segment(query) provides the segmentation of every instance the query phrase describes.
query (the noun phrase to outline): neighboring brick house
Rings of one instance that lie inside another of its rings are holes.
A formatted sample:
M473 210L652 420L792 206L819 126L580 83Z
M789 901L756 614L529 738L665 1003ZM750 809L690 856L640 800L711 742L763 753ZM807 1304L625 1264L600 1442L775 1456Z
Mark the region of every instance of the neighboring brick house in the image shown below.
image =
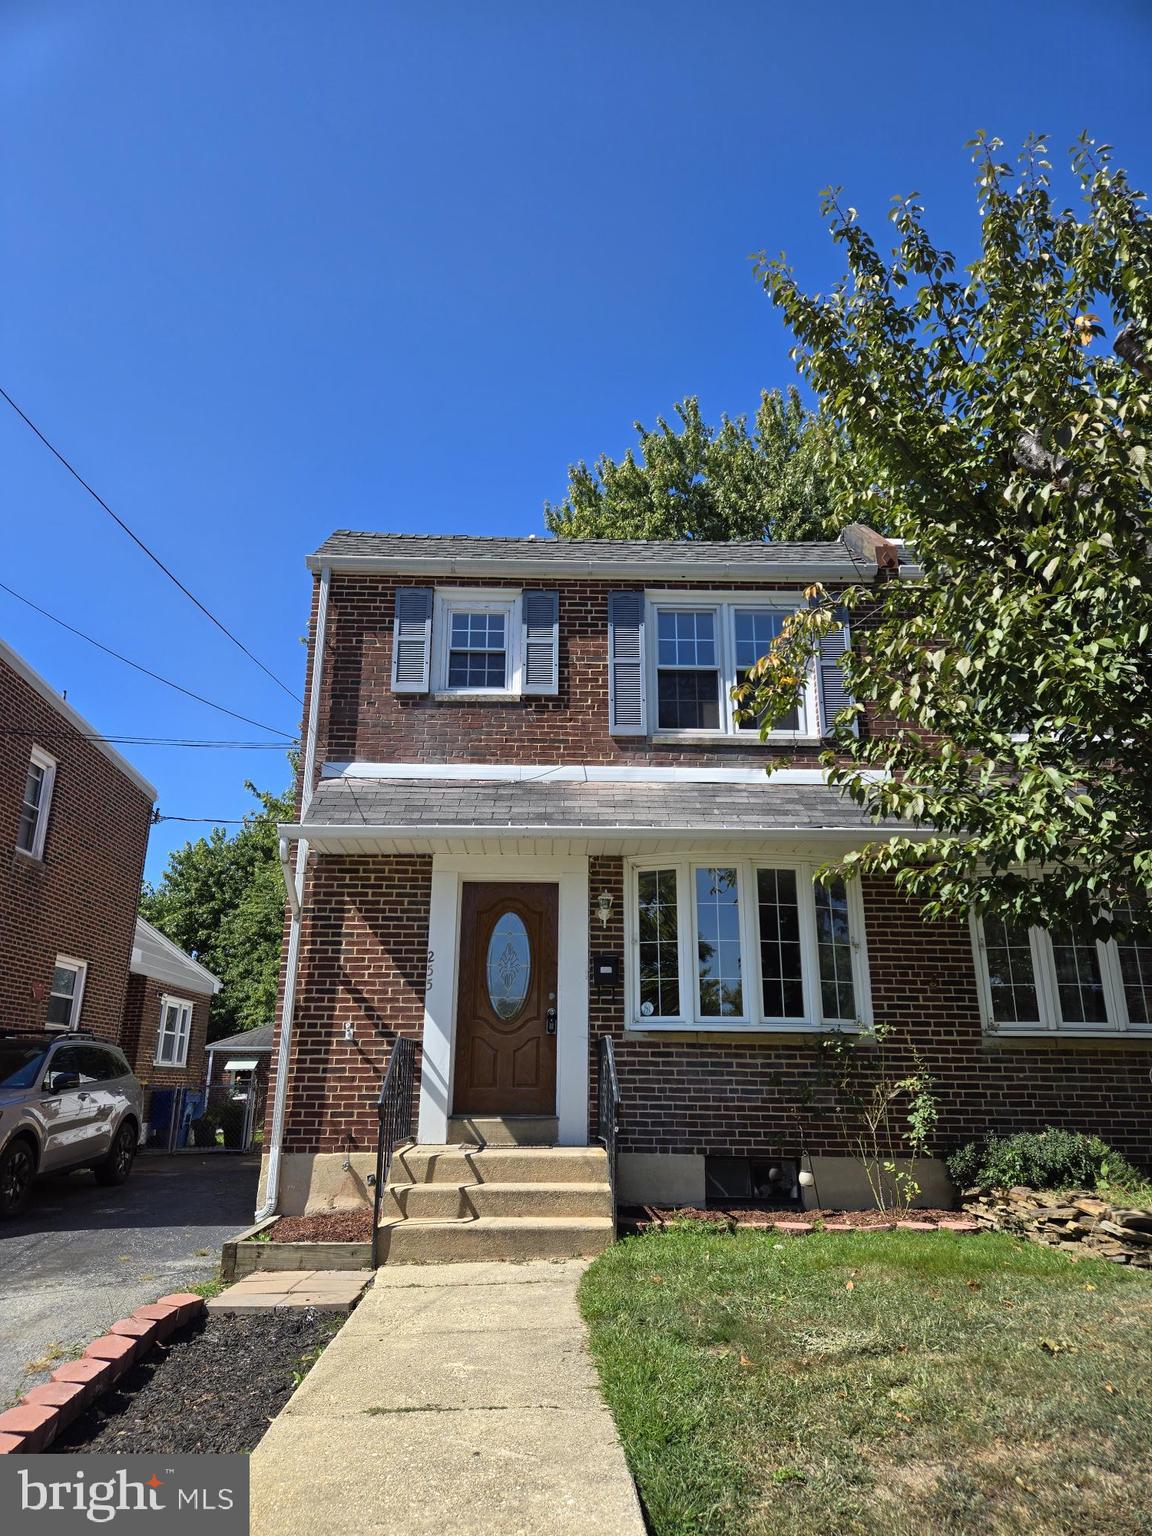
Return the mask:
M0 641L0 1024L8 1027L82 1029L111 1041L120 1041L141 880L156 790L14 651Z
M828 586L902 577L897 548L856 527L838 541L806 544L578 542L335 533L308 561L315 576L299 819L283 828L285 866L297 846L277 1048L290 1066L270 1111L264 1209L321 1209L349 1168L364 1181L377 1138L375 1103L393 1042L406 1035L417 1043L418 1138L422 1144L537 1142L584 1148L596 1139L597 1037L612 1038L622 1097L619 1174L623 1199L701 1201L710 1188L758 1187L770 1162L807 1159L822 1203L862 1203L868 1196L834 1108L822 1040L884 1020L897 1051L918 1048L938 1082L943 1146L984 1132L1061 1125L1098 1131L1138 1161L1149 1161L1152 1120L1152 946L963 924L927 926L887 880L815 885L815 866L880 834L827 781L817 762L829 720L845 699L839 657L852 640L846 629L826 644L797 713L765 742L733 719L728 691L816 580ZM946 1192L938 1162L922 1180L929 1200ZM774 756L788 763L768 781L762 768Z
M206 1046L211 1000L221 988L221 981L144 919L137 917L125 1008L122 1046L135 1073L146 1089L202 1087L206 1080Z

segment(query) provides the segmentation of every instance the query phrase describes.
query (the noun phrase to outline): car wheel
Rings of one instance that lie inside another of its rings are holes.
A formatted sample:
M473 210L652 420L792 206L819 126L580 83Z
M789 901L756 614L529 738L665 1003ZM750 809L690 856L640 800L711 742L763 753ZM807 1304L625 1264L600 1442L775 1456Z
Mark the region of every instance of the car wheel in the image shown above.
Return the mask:
M107 1158L95 1166L94 1171L97 1182L104 1186L115 1186L123 1184L128 1178L131 1172L137 1148L137 1136L135 1126L130 1122L123 1125L117 1133Z
M21 1137L11 1142L0 1157L0 1217L13 1217L19 1215L27 1205L35 1172L35 1155L27 1140Z

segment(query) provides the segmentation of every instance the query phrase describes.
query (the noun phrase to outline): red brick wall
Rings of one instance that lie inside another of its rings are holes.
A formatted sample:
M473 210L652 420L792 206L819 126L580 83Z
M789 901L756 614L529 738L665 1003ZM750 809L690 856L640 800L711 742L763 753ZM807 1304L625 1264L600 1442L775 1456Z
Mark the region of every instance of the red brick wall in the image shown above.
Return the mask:
M768 748L745 741L710 745L705 751L608 735L607 602L609 590L643 589L643 582L543 581L452 579L452 586L556 588L559 592L559 694L554 698L529 698L481 703L433 699L430 695L396 695L391 690L391 653L395 582L383 576L333 574L331 580L317 761L464 762L631 764L758 764L770 753L780 753L798 766L815 763L819 748L790 745ZM658 583L662 589L756 591L756 586L694 581ZM762 590L801 589L798 583L763 583ZM431 585L430 577L397 584Z
M89 963L79 1026L105 1039L119 1040L151 809L145 793L0 659L0 717L6 729L0 734L0 1018L5 1024L41 1028L46 1020L47 999L34 999L34 985L50 986L56 955L64 954ZM32 860L15 848L30 749L37 744L58 760L43 860Z
M399 1033L422 1040L432 858L413 856L372 859L323 858L312 862L307 888L293 1033L288 1114L284 1144L285 1152L344 1151L351 1135L353 1151L375 1148L377 1136L376 1105L391 1045ZM350 1044L343 1039L344 1023L351 1022L356 1039ZM272 1079L281 1023L278 1015ZM270 1117L273 1094L267 1098Z
M915 1047L937 1081L940 1110L938 1145L945 1149L986 1131L1011 1132L1053 1125L1095 1132L1141 1163L1152 1164L1152 1041L989 1039L981 1029L971 940L966 926L926 925L889 882L868 881L863 892L874 1017L891 1027L886 1050L901 1072L910 1065ZM681 1040L673 1035L623 1036L623 997L598 1003L593 992L591 1030L613 1034L623 1099L621 1150L640 1152L677 1152L740 1156L797 1151L801 1128L808 1152L833 1155L847 1151L843 1123L835 1112L833 1088L838 1069L821 1053L815 1036L794 1035L744 1040ZM622 860L606 858L591 861L591 903L606 887L616 892L613 921L601 943L599 923L593 920L595 947L622 951Z
M211 996L161 982L153 978L134 974L129 977L126 995L123 1047L135 1074L146 1087L200 1087L205 1083L206 1065L205 1053ZM167 995L178 997L194 1004L186 1065L182 1068L155 1064L161 1013L161 998Z

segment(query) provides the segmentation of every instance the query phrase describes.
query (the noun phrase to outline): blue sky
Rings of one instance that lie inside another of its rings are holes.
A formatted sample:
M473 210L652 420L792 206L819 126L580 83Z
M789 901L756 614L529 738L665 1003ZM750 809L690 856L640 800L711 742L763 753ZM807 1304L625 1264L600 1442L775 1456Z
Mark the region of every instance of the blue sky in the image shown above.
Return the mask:
M542 501L562 496L569 462L625 449L632 427L696 392L709 418L754 408L759 389L791 380L786 336L750 273L750 252L786 250L807 287L827 286L839 269L817 211L818 190L835 181L876 229L894 193L921 192L937 239L971 255L976 215L964 142L981 126L1013 145L1038 128L1061 150L1082 128L1111 143L1139 186L1152 183L1152 124L1146 104L1152 5L1143 0L945 5L662 0L397 4L384 0L197 0L179 5L143 0L0 0L0 382L183 580L298 692L308 594L303 558L333 527L517 534L540 531ZM117 649L247 715L295 731L299 707L226 642L126 538L1 404L2 580ZM259 735L127 671L0 593L0 633L105 732L207 738ZM277 788L288 776L278 753L129 748L169 814L231 818L249 807L244 778ZM193 830L174 822L154 831L149 873Z

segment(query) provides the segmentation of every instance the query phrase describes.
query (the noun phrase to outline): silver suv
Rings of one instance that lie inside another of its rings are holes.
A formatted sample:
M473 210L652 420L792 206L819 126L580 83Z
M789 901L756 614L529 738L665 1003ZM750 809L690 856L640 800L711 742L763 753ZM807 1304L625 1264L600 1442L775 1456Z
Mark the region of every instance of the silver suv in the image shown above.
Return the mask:
M119 1048L84 1034L24 1033L0 1030L0 1217L13 1217L25 1209L35 1175L90 1167L101 1185L121 1185L131 1173L140 1132L142 1089Z

